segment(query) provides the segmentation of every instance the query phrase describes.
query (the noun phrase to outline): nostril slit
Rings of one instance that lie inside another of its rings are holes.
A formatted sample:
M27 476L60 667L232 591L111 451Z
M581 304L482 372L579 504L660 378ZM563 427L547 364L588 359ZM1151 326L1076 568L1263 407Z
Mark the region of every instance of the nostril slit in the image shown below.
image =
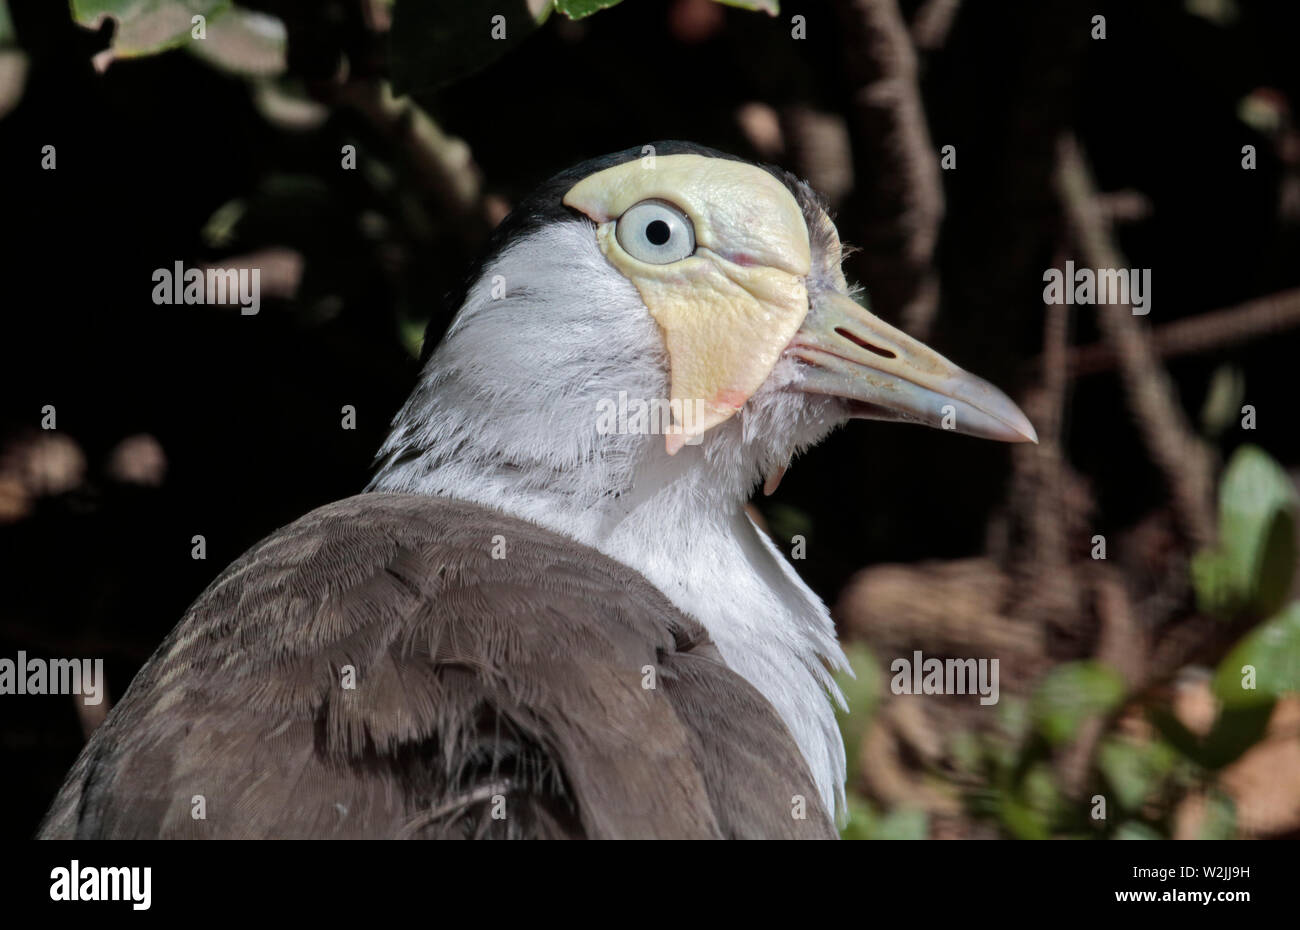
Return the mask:
M892 359L897 358L896 353L888 349L882 348L866 341L849 331L841 327L836 327L834 332L847 340L864 349L885 358Z

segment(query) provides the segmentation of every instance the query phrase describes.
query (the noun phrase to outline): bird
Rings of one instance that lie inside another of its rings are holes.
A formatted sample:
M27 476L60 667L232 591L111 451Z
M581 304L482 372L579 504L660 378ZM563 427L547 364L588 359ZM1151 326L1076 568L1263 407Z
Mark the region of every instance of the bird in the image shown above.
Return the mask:
M845 752L835 718L844 701L833 674L848 667L827 608L745 510L758 486L772 492L792 457L854 418L913 422L994 440L1036 443L1034 427L1009 396L873 314L841 268L846 253L824 201L796 175L692 143L668 141L628 149L562 170L515 206L448 304L454 316L441 341L427 337L416 382L375 459L374 479L357 495L325 505L266 537L221 573L186 612L85 745L40 826L42 838L834 838L844 817Z

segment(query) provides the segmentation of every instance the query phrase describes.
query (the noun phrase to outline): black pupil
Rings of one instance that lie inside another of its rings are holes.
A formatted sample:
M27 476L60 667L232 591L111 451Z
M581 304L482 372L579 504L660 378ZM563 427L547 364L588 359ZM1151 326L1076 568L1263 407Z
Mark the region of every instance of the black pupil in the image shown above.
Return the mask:
M646 226L645 233L646 237L650 243L656 246L661 246L668 242L671 232L669 225L664 220L654 220Z

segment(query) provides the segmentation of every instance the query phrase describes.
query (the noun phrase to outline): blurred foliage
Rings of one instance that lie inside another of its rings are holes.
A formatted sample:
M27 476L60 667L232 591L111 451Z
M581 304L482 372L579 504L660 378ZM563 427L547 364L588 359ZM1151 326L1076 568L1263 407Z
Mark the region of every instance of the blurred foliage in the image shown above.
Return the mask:
M6 0L0 0L0 48L9 46L13 44L15 38L12 19L9 12Z
M1219 487L1219 545L1198 557L1192 569L1200 602L1212 606L1224 624L1277 613L1253 628L1220 659L1210 686L1218 707L1207 733L1198 735L1179 719L1167 694L1129 695L1119 672L1095 660L1060 663L1045 674L1027 699L1002 695L994 728L983 730L957 729L947 749L948 770L933 768L931 774L951 781L962 792L969 815L994 827L999 835L1021 839L1076 838L1157 839L1172 836L1177 806L1193 796L1202 804L1196 835L1209 840L1237 835L1235 802L1219 785L1220 773L1261 742L1281 697L1300 693L1300 601L1281 607L1277 602L1290 590L1296 558L1294 534L1295 492L1279 466L1259 448L1242 445L1229 460ZM924 812L903 808L883 812L860 792L863 736L876 722L883 703L884 669L867 648L855 644L848 654L857 679L839 679L854 713L839 716L849 756L850 822L841 834L846 838L885 838L907 828L925 835ZM1060 781L1061 752L1078 743L1089 720L1101 720L1106 728L1090 749L1087 789L1070 796ZM1150 728L1121 725L1125 710L1141 712ZM1104 816L1097 816L1099 798L1106 804Z
M390 38L390 56L393 87L399 94L437 89L487 67L531 36L556 11L571 20L580 20L617 5L624 0L503 0L494 7L489 18L481 6L459 0L395 0ZM728 5L777 15L778 0L717 0Z
M837 719L844 734L848 782L853 783L860 773L861 741L865 731L863 724L871 720L875 713L881 696L884 679L880 664L869 648L862 644L850 644L845 650L850 669L848 673L841 672L836 675L836 682L844 696L848 710L842 709L837 710Z
M108 17L116 22L110 53L98 60L102 69L114 58L133 58L183 48L211 63L237 73L271 75L284 71L287 37L283 24L277 18L236 6L231 0L70 0L74 19L81 25L96 29Z
M1244 373L1235 366L1225 365L1215 369L1202 407L1201 420L1203 429L1206 435L1213 439L1219 438L1238 421L1246 390Z
M1300 691L1300 602L1292 602L1276 617L1263 623L1238 644L1223 660L1214 679L1215 694L1229 708L1248 708L1267 703L1285 694ZM1253 687L1243 687L1244 670L1249 667L1254 670Z
M845 649L851 672L837 674L836 680L852 713L842 710L836 713L845 740L848 792L848 821L840 833L844 839L923 839L929 834L925 811L903 808L885 811L852 789L860 778L863 751L862 740L868 728L864 725L875 715L885 683L880 664L870 649L861 644L851 644Z
M1069 742L1076 737L1081 724L1091 716L1108 713L1120 704L1124 695L1124 687L1121 677L1113 670L1096 661L1079 661L1060 665L1050 671L1036 689L1031 702L1031 711L1037 730L1050 744L1057 745Z
M856 794L849 799L848 809L849 819L847 824L841 831L841 838L856 840L918 840L927 838L929 831L927 817L923 810L900 808L883 813Z
M396 0L393 11L393 26L389 36L393 88L399 93L437 88L482 69L520 44L549 17L554 5L547 3L534 12L538 5L527 0L506 0L500 4L501 25L494 25L486 20L481 6L448 0L429 2L423 0Z
M1219 498L1219 544L1215 549L1198 553L1191 568L1201 609L1226 616L1244 613L1256 616L1267 616L1279 609L1291 588L1297 554L1295 531L1296 493L1288 476L1265 452L1248 444L1237 449L1224 472Z

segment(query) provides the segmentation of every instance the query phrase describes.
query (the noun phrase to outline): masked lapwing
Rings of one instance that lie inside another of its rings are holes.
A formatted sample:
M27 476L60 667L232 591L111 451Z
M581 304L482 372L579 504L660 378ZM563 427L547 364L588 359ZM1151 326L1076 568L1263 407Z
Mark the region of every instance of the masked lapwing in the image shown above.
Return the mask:
M843 801L844 749L836 725L834 671L846 665L828 611L744 509L759 485L772 489L794 454L852 418L912 421L1002 441L1034 441L1034 428L1009 397L867 311L841 273L842 243L819 197L794 176L691 144L661 143L586 162L549 180L507 217L454 302L455 318L436 349L427 348L419 379L378 455L376 477L364 493L317 509L258 543L212 582L145 666L82 752L41 827L46 837L832 837Z

